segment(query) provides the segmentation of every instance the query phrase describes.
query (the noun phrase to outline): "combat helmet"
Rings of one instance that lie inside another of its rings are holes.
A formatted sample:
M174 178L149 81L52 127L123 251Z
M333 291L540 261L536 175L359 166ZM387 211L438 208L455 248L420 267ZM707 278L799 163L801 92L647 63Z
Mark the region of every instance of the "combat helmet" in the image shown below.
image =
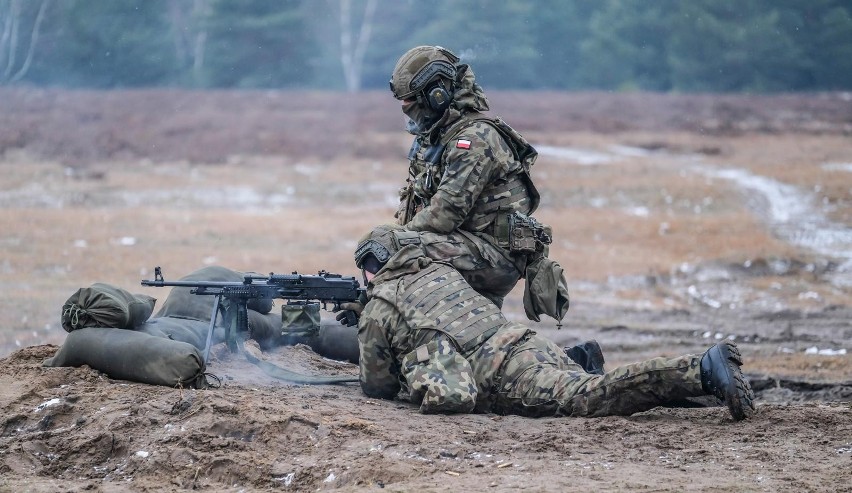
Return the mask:
M408 51L398 60L389 83L391 91L396 99L401 100L416 99L423 106L442 113L449 105L452 99L453 85L457 72L456 64L460 61L457 56L445 48L438 46L418 46Z
M405 246L420 243L419 233L407 230L402 226L390 224L377 226L359 240L354 256L356 266L360 269L366 270L374 274L389 261L391 257Z

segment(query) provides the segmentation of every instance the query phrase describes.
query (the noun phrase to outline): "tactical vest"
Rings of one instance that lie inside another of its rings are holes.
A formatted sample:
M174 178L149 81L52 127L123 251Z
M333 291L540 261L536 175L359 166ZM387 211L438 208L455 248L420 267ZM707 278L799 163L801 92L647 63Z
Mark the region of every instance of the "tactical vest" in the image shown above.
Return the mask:
M540 195L530 176L530 169L537 157L537 152L524 138L501 119L477 114L476 117L464 116L446 130L438 143L430 145L422 145L421 139L415 139L408 155L413 176L419 176L419 192L427 198L432 196L436 192L442 173L442 158L448 143L457 138L462 131L478 122L484 122L496 129L512 151L516 162L511 166L505 181L501 180L488 185L477 199L465 223L460 227L464 230L494 234L493 225L497 213L501 211L516 211L526 214L531 214L539 207Z
M394 305L404 316L407 322L413 329L438 331L446 335L452 342L458 352L464 355L470 352L507 322L497 306L471 288L458 271L448 265L438 262L432 262L422 270L404 279L404 288L394 296L382 289L374 290L373 295L384 299ZM425 345L414 350L425 349Z

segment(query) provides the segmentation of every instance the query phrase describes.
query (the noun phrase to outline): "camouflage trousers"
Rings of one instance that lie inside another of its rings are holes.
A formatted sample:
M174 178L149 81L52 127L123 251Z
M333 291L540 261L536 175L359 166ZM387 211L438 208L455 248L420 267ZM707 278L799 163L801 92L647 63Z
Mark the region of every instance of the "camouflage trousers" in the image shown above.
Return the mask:
M420 233L423 248L428 257L434 260L449 262L477 292L501 307L505 296L510 293L522 276L526 265L526 257L514 255L492 244L480 236L467 232L456 231L448 234L425 232Z
M670 359L657 358L616 368L601 375L589 374L566 356L556 344L542 337L532 335L515 346L504 364L498 392L494 397L493 411L500 414L514 414L533 417L552 416L574 416L597 417L611 415L627 415L647 410L674 400L705 395L700 382L700 355L689 355Z

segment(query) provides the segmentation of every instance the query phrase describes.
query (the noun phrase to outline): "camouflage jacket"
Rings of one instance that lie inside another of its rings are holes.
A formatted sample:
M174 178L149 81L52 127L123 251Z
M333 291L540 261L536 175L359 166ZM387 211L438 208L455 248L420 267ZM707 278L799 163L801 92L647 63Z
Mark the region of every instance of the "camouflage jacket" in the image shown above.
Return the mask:
M401 391L425 413L489 411L499 383L502 365L514 344L530 332L525 326L508 322L494 305L473 290L452 267L426 258L418 247L411 245L399 251L368 285L369 300L359 320L360 378L362 390L370 397L392 399Z
M414 177L412 187L421 208L405 225L408 229L441 233L449 233L458 229L475 233L492 234L494 220L499 210L515 210L530 215L538 205L539 195L530 178L529 169L536 157L535 151L522 137L500 120L486 117L482 112L488 110L487 99L479 86L475 83L472 71L467 67L455 93L453 103L440 120L426 133L416 138L409 153L410 175Z

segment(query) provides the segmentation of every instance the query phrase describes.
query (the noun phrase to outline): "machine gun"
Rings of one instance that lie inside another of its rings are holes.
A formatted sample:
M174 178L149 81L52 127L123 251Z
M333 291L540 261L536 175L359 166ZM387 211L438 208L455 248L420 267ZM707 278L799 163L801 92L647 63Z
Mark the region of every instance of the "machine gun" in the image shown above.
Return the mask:
M271 273L267 276L252 274L245 275L242 282L184 281L165 281L160 267L155 267L154 280L142 280L140 285L158 287L189 287L191 294L216 296L204 351L204 363L208 363L213 334L220 309L224 304L224 317L226 321L226 342L231 351L237 351L237 334L248 332L248 303L271 303L276 298L304 303L311 302L320 302L326 310L328 304L332 304L335 311L340 310L342 303L365 302L365 290L354 277L320 271L317 275L303 275L296 272L282 275ZM346 325L354 325L358 322L353 312L346 312Z

